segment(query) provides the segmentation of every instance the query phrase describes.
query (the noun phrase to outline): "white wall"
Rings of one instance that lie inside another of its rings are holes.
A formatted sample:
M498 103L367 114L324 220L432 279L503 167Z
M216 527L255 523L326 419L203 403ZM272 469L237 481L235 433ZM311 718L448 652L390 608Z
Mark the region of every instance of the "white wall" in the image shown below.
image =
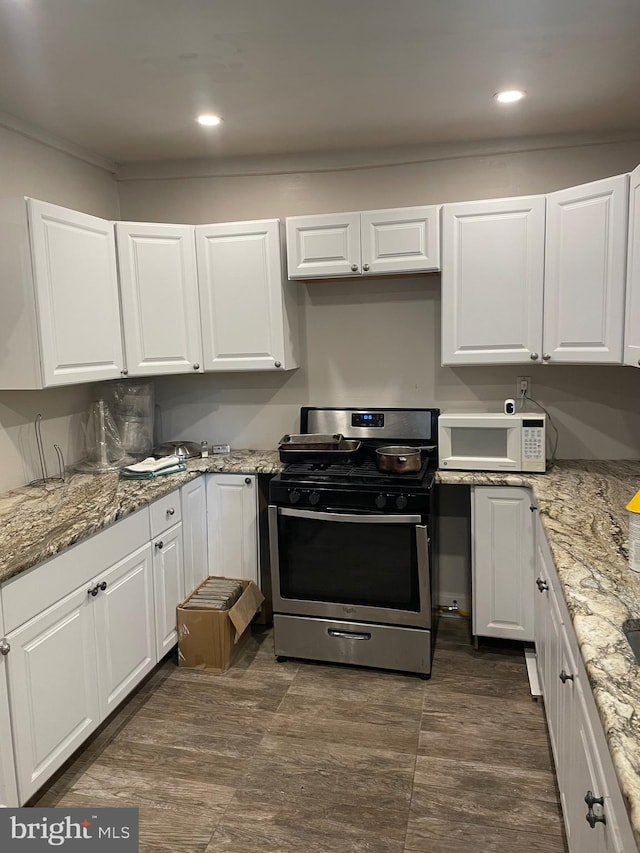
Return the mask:
M67 462L77 461L83 449L81 422L92 398L92 387L82 386L42 391L0 392L0 492L22 485L39 476L33 424L37 412L43 415L42 430L49 474L58 470L53 444L59 444ZM0 196L7 197L27 195L106 218L119 218L119 203L115 183L110 172L0 126ZM2 303L2 282L0 282L0 311Z
M272 448L281 435L296 428L300 404L416 405L502 407L503 399L514 396L516 375L526 374L532 377L532 394L550 410L560 430L558 457L619 458L640 456L640 373L625 367L577 367L541 366L453 369L440 367L440 281L437 275L301 283L302 368L289 374L210 375L159 379L156 384L157 399L163 408L163 438L207 439L242 447ZM507 154L466 154L456 149L455 156L380 167L293 173L279 160L280 174L189 178L207 172L206 165L185 164L181 166L155 167L155 172L167 177L152 179L153 167L127 170L128 179L118 181L123 218L198 223L406 205L546 192L630 170L640 161L640 141L567 147L544 147L540 142L528 150Z

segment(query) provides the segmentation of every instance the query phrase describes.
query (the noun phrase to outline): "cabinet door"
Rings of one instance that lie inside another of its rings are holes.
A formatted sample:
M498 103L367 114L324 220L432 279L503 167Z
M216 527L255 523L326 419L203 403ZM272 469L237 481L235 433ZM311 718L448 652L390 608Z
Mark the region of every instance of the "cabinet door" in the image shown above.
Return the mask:
M290 279L303 279L317 277L339 277L361 275L360 213L342 213L294 217L286 218L286 234L288 273Z
M442 310L442 361L444 365L469 364L527 363L539 361L542 341L545 199L540 196L443 205Z
M213 474L207 477L207 498L209 561L209 575L251 580L258 584L257 490L256 476Z
M11 716L20 802L27 800L60 765L78 748L100 721L100 712L96 662L96 647L93 599L83 586L6 636L12 648L7 658Z
M151 545L147 544L115 565L96 579L94 586L106 584L105 589L100 589L94 600L98 659L98 677L102 718L106 717L153 667L156 662L154 623L154 608Z
M198 272L202 315L204 362L206 370L235 370L286 369L297 366L291 352L289 323L283 285L278 220L196 226Z
M559 707L560 696L559 691L560 684L559 674L562 669L562 642L561 638L562 622L552 586L551 575L555 571L543 529L538 521L536 533L536 585L534 611L534 630L538 672L543 694L551 746L557 773L560 766L559 745L560 712Z
M362 212L360 218L362 257L362 273L380 274L406 272L422 272L438 270L440 266L440 207L436 206L403 208Z
M624 362L629 365L640 366L640 165L630 174L627 271Z
M118 222L116 228L126 365L129 376L186 373L202 370L202 353L199 303L195 251L194 226L182 225Z
M623 339L628 202L628 175L623 175L560 191L547 196L546 268L545 272L543 361L551 363L621 363Z
M208 576L206 490L204 477L199 477L181 487L183 546L185 588L185 598Z
M631 848L622 846L615 812L611 807L611 801L607 791L602 768L586 708L583 688L578 677L573 684L574 700L566 722L566 731L568 740L567 749L570 755L570 773L564 782L563 805L568 846L570 853L623 853ZM592 827L587 818L589 808L585 797L603 798L603 804L593 803L590 809L595 819L604 816L605 822L598 820Z
M184 599L184 582L182 552L182 524L177 524L157 537L153 543L153 583L155 604L156 646L157 661L161 659L177 642L177 625L176 608Z
M18 807L18 801L14 758L12 746L12 733L10 721L7 680L7 656L10 650L10 644L4 636L4 631L1 607L0 609L0 745L0 807Z
M119 378L123 365L119 302L113 225L109 221L30 199L28 204L43 378L44 386L51 386Z
M534 639L534 609L533 588L535 567L534 530L534 514L531 510L532 500L528 490L514 487L474 487L473 599L473 631L475 635L530 641Z

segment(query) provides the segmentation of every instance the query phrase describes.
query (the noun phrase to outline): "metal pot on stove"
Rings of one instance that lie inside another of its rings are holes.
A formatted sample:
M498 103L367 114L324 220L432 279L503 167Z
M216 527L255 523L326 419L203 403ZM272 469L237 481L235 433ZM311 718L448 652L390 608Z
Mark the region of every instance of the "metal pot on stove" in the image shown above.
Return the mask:
M421 457L421 447L417 447L400 445L389 445L380 447L376 449L376 464L379 471L386 473L414 473L420 471L422 462Z

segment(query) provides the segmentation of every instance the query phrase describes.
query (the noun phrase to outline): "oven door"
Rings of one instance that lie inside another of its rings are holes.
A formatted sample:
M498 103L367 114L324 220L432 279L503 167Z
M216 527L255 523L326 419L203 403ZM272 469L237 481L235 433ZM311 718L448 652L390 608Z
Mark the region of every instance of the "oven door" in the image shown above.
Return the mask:
M431 601L429 571L429 543L427 527L420 515L373 514L306 510L270 505L269 520L273 604L274 613L322 617L425 628L431 627Z

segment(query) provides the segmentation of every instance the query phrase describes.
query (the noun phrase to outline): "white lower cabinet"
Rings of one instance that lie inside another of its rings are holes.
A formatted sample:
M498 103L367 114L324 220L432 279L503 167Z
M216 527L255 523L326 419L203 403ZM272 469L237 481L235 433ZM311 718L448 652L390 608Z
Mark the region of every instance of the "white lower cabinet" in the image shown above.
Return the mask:
M22 804L34 794L156 663L152 626L154 621L151 569L151 552L148 509L144 509L6 583L1 590L7 651L0 669L6 669L18 801ZM2 726L0 759L6 751L6 731ZM3 707L0 686L0 718Z
M99 667L98 676L101 716L105 717L120 703L140 680L152 669L156 662L154 627L153 586L151 545L147 544L122 560L97 579L96 583L100 588L95 604L96 636Z
M7 655L12 726L17 766L17 779L21 803L27 800L66 759L77 749L100 722L100 708L94 602L83 585L6 636L12 650Z
M205 477L198 477L182 487L180 491L182 514L183 552L184 574L184 593L186 598L208 576L207 538L207 515Z
M7 679L7 666L6 659L10 646L4 635L4 628L2 616L2 609L0 605L0 808L18 806L18 799L14 758L12 744Z
M636 846L602 727L544 531L538 520L537 533L537 563L535 621L535 638L538 668L562 805L568 845L570 853L630 853Z
M534 605L532 590L535 569L534 526L535 521L531 494L528 489L512 487L475 486L473 492L473 544L472 549L473 635L529 641L534 639Z
M176 607L184 600L184 584L182 554L182 523L180 522L162 533L153 541L153 570L155 605L156 655L158 661L177 643L177 630Z
M232 474L212 474L207 476L207 495L209 570L210 575L251 580L259 585L258 574L258 529L257 484L256 475Z

